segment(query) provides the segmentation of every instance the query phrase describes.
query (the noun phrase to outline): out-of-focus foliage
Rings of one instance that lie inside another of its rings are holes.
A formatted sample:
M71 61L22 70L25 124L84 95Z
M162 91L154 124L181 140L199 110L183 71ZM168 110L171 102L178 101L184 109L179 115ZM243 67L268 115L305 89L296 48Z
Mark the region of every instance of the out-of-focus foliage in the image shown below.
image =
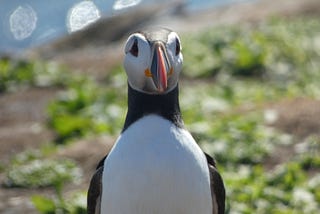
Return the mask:
M68 80L69 73L65 71L62 67L54 63L49 63L49 64L38 61L31 62L26 60L12 60L9 58L3 57L5 58L0 58L0 94L8 90L16 90L20 87L25 86L30 86L45 87L52 86L63 85L67 84Z
M315 75L319 76L319 60L319 51L320 47L319 34L320 24L316 19L300 18L290 21L277 19L249 27L245 25L229 27L226 26L214 28L202 33L190 35L182 37L185 60L185 67L184 71L185 75L193 77L211 76L220 73L224 73L239 76L254 76L263 77L284 83L289 83L300 78L304 78Z
M81 171L73 161L67 159L61 160L57 160L43 159L38 154L27 152L21 154L17 156L10 167L7 172L7 180L6 185L9 187L24 187L28 188L43 187L51 186L58 187L62 186L66 182L71 182L69 181L78 182L81 177Z
M86 209L86 205L87 201L86 194L81 192L78 192L72 196L71 199L65 200L62 196L56 199L52 198L45 197L41 195L36 195L32 196L32 201L38 211L42 214L66 213L69 214L85 214L87 213Z
M27 151L16 156L13 160L11 165L7 170L7 176L6 187L33 188L53 187L56 194L52 197L47 197L40 195L32 195L31 200L38 211L43 214L60 213L65 213L78 214L87 213L85 208L86 204L83 199L83 194L78 194L71 200L65 201L63 194L63 188L65 184L70 182L79 183L82 177L82 171L73 160L67 159L49 159L43 155L46 152L33 152Z
M94 81L87 78L77 79L69 85L68 89L59 96L56 101L50 104L48 113L49 115L49 124L57 133L57 142L62 143L69 139L84 136L90 134L96 134L107 133L112 135L118 133L121 128L125 116L126 92L126 81L122 70L120 74L116 74L109 79L105 85L97 85Z

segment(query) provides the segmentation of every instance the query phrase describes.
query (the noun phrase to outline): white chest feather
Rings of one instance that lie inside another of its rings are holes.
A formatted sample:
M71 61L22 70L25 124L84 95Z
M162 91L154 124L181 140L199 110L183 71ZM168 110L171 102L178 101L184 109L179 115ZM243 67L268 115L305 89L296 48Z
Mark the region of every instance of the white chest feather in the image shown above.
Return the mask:
M114 214L197 214L207 214L212 213L212 205L209 174L207 163L203 153L189 133L185 130L178 128L168 121L157 116L151 115L143 118L131 125L118 139L114 147L105 161L103 176L103 190L101 204L101 213Z

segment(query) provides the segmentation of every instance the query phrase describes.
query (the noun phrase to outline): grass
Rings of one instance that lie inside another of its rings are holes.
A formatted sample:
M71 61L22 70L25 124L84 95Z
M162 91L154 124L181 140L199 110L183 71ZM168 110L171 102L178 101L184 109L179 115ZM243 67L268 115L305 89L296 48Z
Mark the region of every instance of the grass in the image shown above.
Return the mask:
M202 148L217 159L219 168L225 181L227 192L227 213L317 213L320 208L320 175L320 136L310 136L297 144L297 139L266 125L264 105L284 99L306 96L315 99L320 99L320 39L320 25L317 18L296 18L292 20L273 19L257 25L219 27L195 34L181 36L185 63L181 84L181 105L186 125ZM97 83L88 77L65 76L67 72L59 73L55 66L34 62L12 62L7 59L0 60L1 86L2 92L25 85L64 85L65 89L48 107L48 126L56 132L57 137L54 145L70 143L82 137L104 134L117 136L121 130L126 110L126 77L120 66L114 69L103 84ZM75 202L72 206L66 205L62 193L57 193L57 200L35 195L32 200L40 213L53 213L59 210L64 213L84 213L86 204ZM25 164L16 160L7 169L9 181L14 173L20 173L25 182L42 182L38 177L29 177L31 172L37 173L34 166L38 159L46 159L46 155L39 157L31 157ZM271 168L266 166L266 162L280 148L293 148L292 158L285 162L281 162ZM32 168L24 175L24 167ZM76 193L79 198L85 197L83 193ZM46 161L42 161L44 171L46 168ZM17 185L24 186L16 181ZM53 164L59 165L60 161ZM245 111L240 109L250 109Z

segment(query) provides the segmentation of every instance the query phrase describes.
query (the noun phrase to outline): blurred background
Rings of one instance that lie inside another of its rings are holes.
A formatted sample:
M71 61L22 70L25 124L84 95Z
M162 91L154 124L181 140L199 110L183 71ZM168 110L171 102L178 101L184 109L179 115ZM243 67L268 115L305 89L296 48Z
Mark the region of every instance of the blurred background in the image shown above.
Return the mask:
M186 127L205 151L215 157L226 186L227 196L227 213L319 213L320 206L320 0L284 0L280 1L256 0L169 1L141 0L44 1L36 0L0 0L0 213L70 213L75 214L86 213L86 194L89 182L98 162L109 150L120 133L126 113L126 77L122 66L123 46L128 35L139 28L147 26L163 26L175 30L181 37L184 59L184 66L180 82L180 103Z

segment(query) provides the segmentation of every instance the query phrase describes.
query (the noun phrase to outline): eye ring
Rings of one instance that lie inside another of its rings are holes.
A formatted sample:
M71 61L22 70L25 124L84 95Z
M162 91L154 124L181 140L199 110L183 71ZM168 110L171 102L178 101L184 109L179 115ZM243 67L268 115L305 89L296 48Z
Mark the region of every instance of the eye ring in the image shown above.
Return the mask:
M138 40L139 39L135 38L133 44L130 49L129 51L133 56L138 57L139 50L138 45Z

